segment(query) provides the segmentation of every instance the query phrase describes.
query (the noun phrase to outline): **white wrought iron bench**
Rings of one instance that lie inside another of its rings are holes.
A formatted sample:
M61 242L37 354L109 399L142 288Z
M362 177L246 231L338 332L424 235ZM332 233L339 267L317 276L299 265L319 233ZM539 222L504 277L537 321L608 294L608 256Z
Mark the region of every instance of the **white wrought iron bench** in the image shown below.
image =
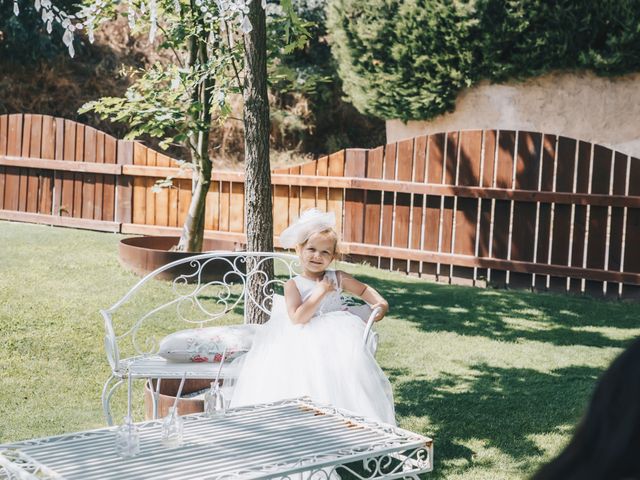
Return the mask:
M129 412L132 404L132 381L138 379L211 379L217 376L219 364L190 362L182 363L171 362L158 355L160 339L169 333L184 329L229 324L237 316L236 323L256 323L250 312L270 313L274 296L282 291L285 282L300 272L298 257L289 254L268 252L209 252L170 263L146 275L110 308L101 311L105 325L105 349L111 373L102 390L102 404L107 423L112 426L111 400L118 387L127 382ZM377 312L370 310L362 342L375 352L377 340L371 328ZM226 362L219 373L222 380L236 377L238 372ZM179 274L172 282L161 282L156 280L178 270ZM158 389L152 397L154 417L157 411ZM269 261L273 264L275 276L271 278L264 272L269 271Z

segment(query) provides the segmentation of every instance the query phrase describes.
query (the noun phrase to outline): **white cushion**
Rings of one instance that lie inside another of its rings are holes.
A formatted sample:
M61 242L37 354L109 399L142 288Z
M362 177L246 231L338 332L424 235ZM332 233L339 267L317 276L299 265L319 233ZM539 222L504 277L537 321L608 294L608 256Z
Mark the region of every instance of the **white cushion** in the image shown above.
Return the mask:
M226 357L225 361L234 359L245 353L250 349L256 330L261 325L251 324L222 326L183 330L166 336L160 343L158 355L172 362L210 362L215 363L221 361L223 352L226 348Z

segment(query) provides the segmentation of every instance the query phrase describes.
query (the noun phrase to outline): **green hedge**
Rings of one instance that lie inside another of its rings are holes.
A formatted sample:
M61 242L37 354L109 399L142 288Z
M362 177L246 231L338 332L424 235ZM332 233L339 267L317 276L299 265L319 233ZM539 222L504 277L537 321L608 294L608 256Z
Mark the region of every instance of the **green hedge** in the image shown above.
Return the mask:
M428 119L454 109L456 96L462 88L471 86L484 79L496 82L530 77L557 70L591 70L599 75L619 75L640 70L640 0L562 0L553 2L546 0L395 0L332 0L328 7L328 22L333 54L337 61L345 92L350 100L361 112L388 119L417 120Z

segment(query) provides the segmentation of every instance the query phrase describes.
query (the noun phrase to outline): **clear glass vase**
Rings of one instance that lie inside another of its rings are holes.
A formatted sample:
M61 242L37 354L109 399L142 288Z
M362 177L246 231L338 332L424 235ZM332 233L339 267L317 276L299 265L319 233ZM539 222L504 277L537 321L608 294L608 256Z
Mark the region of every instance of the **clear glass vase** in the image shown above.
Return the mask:
M204 400L204 412L207 417L212 417L225 414L225 399L218 382L212 382L209 390L205 393Z
M168 415L163 419L161 437L162 444L167 448L176 448L182 445L183 441L183 419L179 416L175 407L170 407Z
M129 416L125 416L122 425L117 428L115 438L115 449L118 456L122 458L130 458L140 453L140 436L138 428Z

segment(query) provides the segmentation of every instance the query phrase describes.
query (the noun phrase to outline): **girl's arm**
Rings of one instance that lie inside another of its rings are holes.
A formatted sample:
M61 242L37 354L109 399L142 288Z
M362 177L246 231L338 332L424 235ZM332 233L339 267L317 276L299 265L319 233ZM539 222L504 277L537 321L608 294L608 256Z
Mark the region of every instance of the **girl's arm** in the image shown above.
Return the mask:
M284 289L285 300L289 317L294 324L303 324L308 323L320 305L325 295L335 289L335 286L326 278L319 282L311 295L307 300L303 302L298 289L293 279L288 280L285 284Z
M372 309L379 307L381 310L375 319L375 321L380 321L385 316L389 309L389 304L375 289L366 284L359 281L352 276L342 271L338 271L339 281L342 285L342 289L360 298L369 304Z

